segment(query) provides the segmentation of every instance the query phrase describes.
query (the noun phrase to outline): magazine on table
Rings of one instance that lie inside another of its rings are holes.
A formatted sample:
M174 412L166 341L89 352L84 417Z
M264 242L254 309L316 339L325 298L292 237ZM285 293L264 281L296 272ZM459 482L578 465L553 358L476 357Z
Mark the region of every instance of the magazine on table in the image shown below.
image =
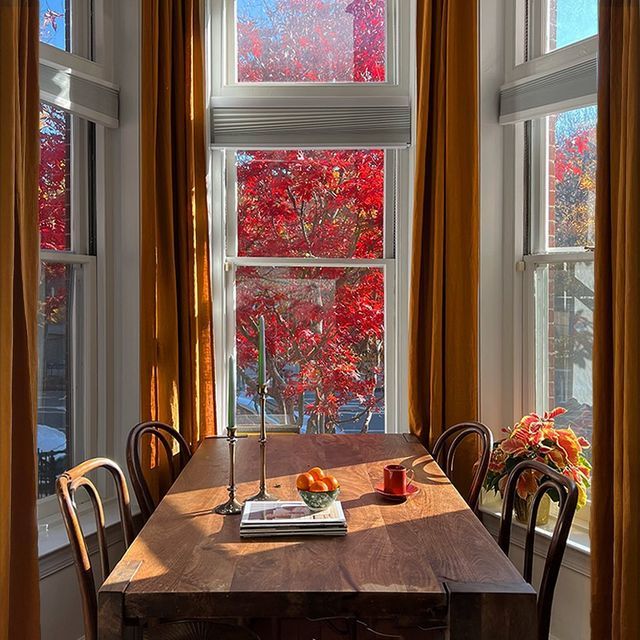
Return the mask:
M314 511L310 509L302 502L252 502L245 503L240 528L241 537L265 537L299 535L345 535L347 530L346 520L340 502L335 502L326 509L321 511Z

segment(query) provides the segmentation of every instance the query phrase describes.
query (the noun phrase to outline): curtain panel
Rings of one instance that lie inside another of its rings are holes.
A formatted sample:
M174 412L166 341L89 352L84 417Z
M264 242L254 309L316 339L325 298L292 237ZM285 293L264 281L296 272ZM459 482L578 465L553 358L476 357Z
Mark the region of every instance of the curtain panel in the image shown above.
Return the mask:
M410 315L409 372L409 416L411 430L430 448L444 429L458 422L478 419L478 236L479 216L478 193L478 8L475 0L436 0L417 4L417 57L418 91L415 196L414 204ZM474 446L462 446L458 455L456 484L462 492L468 490L476 451Z
M39 617L39 581L36 502L37 488L36 441L37 385L37 324L39 261L38 196L39 147L39 103L38 70L39 27L38 4L35 0L0 0L0 640L35 639L40 638Z
M600 0L596 223L594 349L594 412L591 541L592 638L600 640L636 638L640 635L640 423L640 0Z
M193 449L206 436L215 432L214 372L206 175L206 157L203 36L200 1L142 0L141 105L141 289L140 327L141 419L165 421L178 429ZM149 466L154 467L153 454Z

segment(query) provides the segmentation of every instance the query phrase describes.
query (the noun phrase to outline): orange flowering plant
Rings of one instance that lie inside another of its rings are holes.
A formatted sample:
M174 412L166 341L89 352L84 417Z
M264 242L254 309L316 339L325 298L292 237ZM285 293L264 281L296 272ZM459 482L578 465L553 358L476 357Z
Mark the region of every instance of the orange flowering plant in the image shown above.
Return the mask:
M488 472L485 482L485 489L503 493L510 471L520 462L526 460L538 460L574 480L579 492L578 508L584 507L587 500L587 490L590 485L591 465L582 452L591 445L585 438L577 436L571 428L555 428L555 418L567 412L565 408L558 407L549 412L544 412L542 417L535 414L526 415L510 429L503 430L508 434L506 438L494 444ZM522 474L518 481L516 489L518 496L524 500L535 493L543 476L537 472L530 471ZM550 491L550 498L557 500L557 495Z

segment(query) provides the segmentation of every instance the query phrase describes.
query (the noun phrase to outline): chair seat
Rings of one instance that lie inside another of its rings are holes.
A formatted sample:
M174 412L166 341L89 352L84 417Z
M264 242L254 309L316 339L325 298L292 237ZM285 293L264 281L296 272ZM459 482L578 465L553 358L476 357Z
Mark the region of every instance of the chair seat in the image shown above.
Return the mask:
M242 626L224 623L196 621L187 621L185 622L164 623L153 627L144 629L142 636L144 640L256 640L257 636Z

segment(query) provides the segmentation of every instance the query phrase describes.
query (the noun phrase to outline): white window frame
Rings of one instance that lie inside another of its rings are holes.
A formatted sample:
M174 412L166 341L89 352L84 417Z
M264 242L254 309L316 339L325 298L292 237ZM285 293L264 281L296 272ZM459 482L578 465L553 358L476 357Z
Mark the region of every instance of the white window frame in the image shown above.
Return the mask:
M208 11L210 37L207 38L209 49L209 69L210 95L222 99L242 98L246 97L257 98L279 97L284 94L289 99L317 97L325 99L333 97L403 98L409 96L412 84L411 66L405 63L411 59L411 45L415 39L411 30L415 0L387 0L387 70L385 82L357 83L288 82L284 83L238 83L235 79L236 48L234 39L227 36L235 31L235 0L209 0ZM224 59L224 64L215 63Z
M39 54L40 68L57 69L60 79L60 96L41 91L41 100L71 115L71 165L70 180L71 246L69 251L40 250L40 260L47 263L72 265L75 271L71 315L72 346L70 364L73 394L70 425L72 459L69 464L76 464L88 457L108 454L107 443L110 439L105 430L105 346L107 329L102 315L107 303L107 289L105 285L105 262L106 244L104 234L106 216L109 155L107 127L117 127L117 121L111 112L101 113L69 100L63 89L75 77L88 84L87 99L100 98L105 93L118 95L117 87L108 81L111 72L110 18L113 0L93 0L93 31L92 35L90 4L85 0L72 0L71 53L40 42ZM38 500L38 520L44 532L60 518L56 496L52 495ZM99 491L109 496L111 490L105 478L98 478ZM89 214L92 199L95 237L90 238ZM41 553L49 550L48 543L41 540ZM53 544L60 544L56 535ZM90 135L94 143L90 147Z
M233 276L234 269L241 265L379 267L384 269L385 283L385 431L390 432L408 432L408 405L406 397L408 359L407 355L408 313L413 160L413 148L389 148L385 149L385 212L384 257L378 260L273 258L243 258L237 256L236 245L234 162L235 147L224 149L212 148L209 157L209 177L212 283L214 299L226 301L224 305L214 305L214 317L217 381L226 381L226 357L235 351L235 314ZM234 28L233 0L209 0L207 28L208 92L214 108L248 101L259 106L283 99L303 110L306 105L349 106L360 103L402 104L412 105L414 100L415 70L414 42L415 0L388 0L387 41L387 81L382 83L235 83L235 41L226 35ZM224 382L216 387L219 426L224 424L223 417L228 414ZM385 148L373 140L369 144L350 145L346 148ZM305 144L287 145L280 148L308 148ZM241 148L274 148L256 144ZM327 148L345 148L334 145ZM396 41L397 47L389 46Z
M569 100L555 101L531 111L525 110L504 120L504 153L505 183L504 196L505 218L511 221L505 227L504 250L506 274L505 310L512 329L505 374L513 376L513 397L510 405L513 422L534 408L542 410L537 404L537 368L535 312L535 267L568 262L593 262L593 251L577 247L547 248L547 156L546 115L594 105L596 97L594 93L586 92ZM544 54L546 34L543 25L546 0L520 0L506 3L505 30L505 82L501 88L501 93L547 77L555 72L568 70L569 77L573 68L596 59L598 35ZM523 177L525 173L525 121L530 121L530 194L526 193ZM531 1L529 39L530 55L525 55L524 36L525 4ZM576 514L575 521L578 526L588 527L590 508L590 503ZM529 194L530 220L535 221L527 232L525 217L526 200ZM528 232L530 238L529 247L525 247L525 236Z

